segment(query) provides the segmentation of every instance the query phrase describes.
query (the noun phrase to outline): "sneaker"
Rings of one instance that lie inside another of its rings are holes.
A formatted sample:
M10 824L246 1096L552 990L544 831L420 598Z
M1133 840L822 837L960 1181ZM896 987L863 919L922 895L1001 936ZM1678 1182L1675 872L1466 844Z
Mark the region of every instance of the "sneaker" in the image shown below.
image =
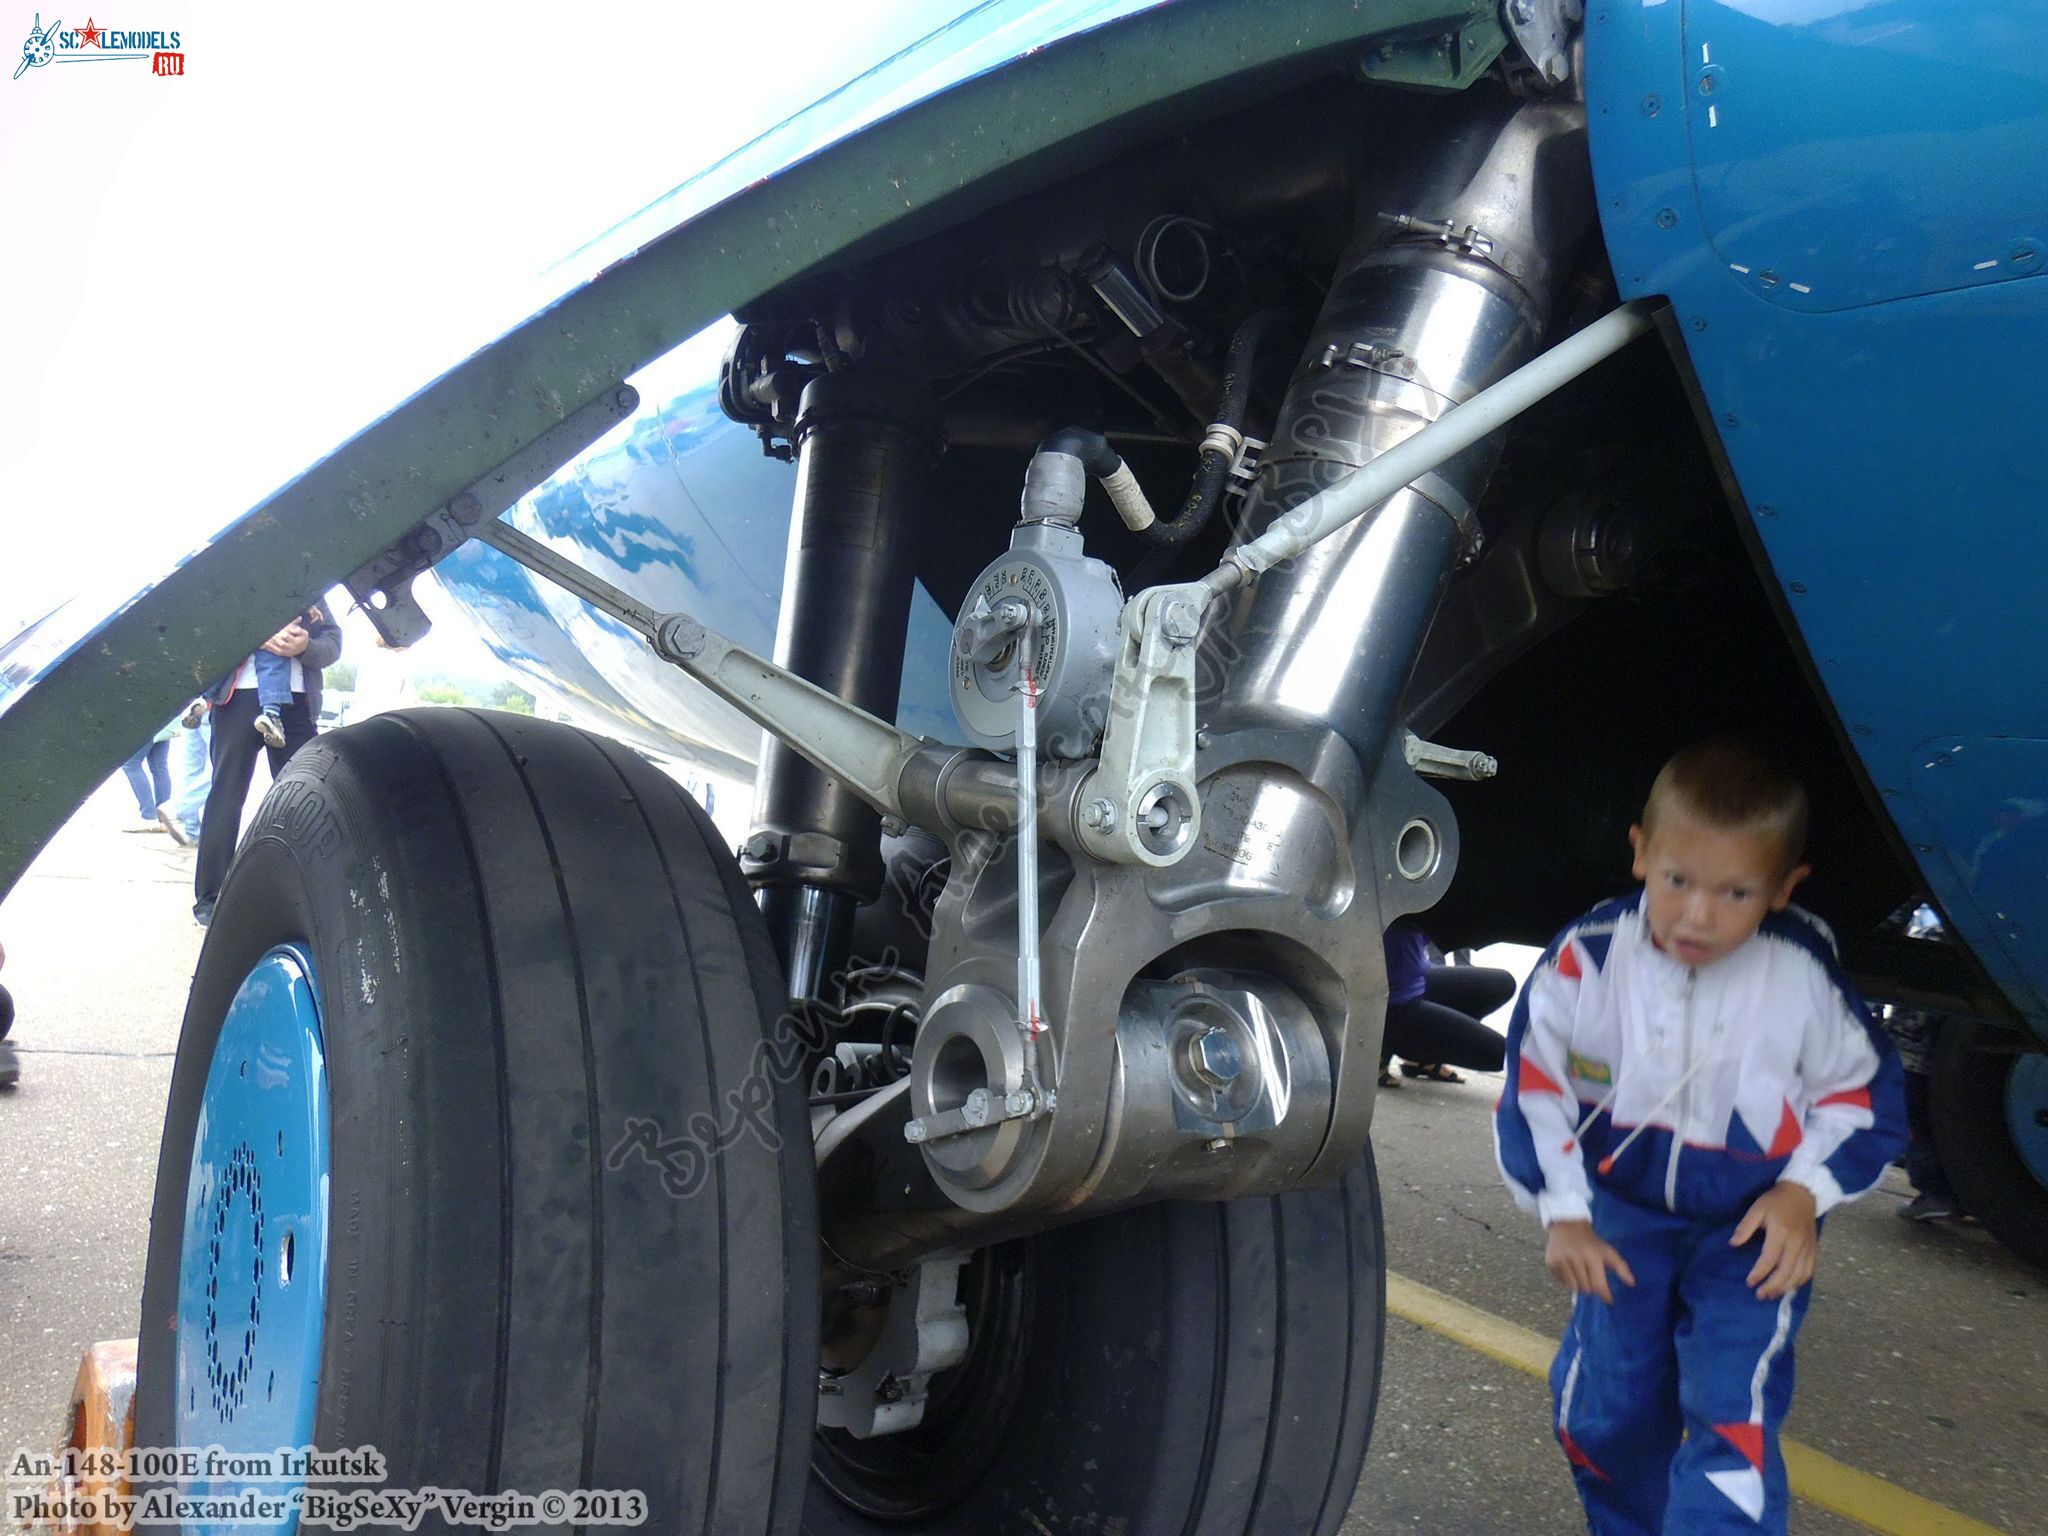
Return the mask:
M269 747L282 751L287 744L280 713L276 708L265 708L259 712L252 723L256 732Z
M1918 1223L1963 1219L1966 1214L1959 1202L1953 1197L1931 1195L1923 1193L1897 1207L1897 1214L1904 1219Z
M0 1040L0 1088L14 1087L18 1083L20 1076L20 1063L18 1053L13 1045L4 1040Z
M163 830L181 847L191 846L192 839L186 831L172 815L166 807L159 807L155 815Z
M163 826L154 819L145 818L131 824L125 829L132 833L158 833L164 830Z
M193 917L198 926L204 928L209 927L215 906L215 901L211 899L206 899L195 903L193 910Z

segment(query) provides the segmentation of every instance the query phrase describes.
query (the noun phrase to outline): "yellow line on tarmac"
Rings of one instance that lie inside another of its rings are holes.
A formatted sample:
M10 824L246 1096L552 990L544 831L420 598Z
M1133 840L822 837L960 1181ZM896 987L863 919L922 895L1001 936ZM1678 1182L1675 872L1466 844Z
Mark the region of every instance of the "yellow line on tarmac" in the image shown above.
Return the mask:
M1780 1442L1793 1493L1808 1502L1856 1522L1883 1536L2005 1536L1997 1529L1847 1465L1787 1437ZM1509 1366L1545 1379L1557 1347L1553 1340L1392 1272L1387 1275L1387 1299L1390 1312Z

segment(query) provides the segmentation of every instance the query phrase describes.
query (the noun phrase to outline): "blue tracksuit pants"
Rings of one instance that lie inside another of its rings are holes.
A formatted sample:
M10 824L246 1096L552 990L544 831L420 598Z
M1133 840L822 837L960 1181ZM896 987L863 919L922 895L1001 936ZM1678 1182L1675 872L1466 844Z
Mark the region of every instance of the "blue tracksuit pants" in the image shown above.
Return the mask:
M1625 1256L1637 1281L1632 1289L1610 1275L1614 1305L1580 1295L1550 1376L1558 1437L1572 1466L1592 1536L1785 1535L1790 1491L1777 1437L1793 1390L1793 1341L1810 1299L1810 1285L1777 1300L1760 1301L1745 1281L1761 1250L1760 1237L1737 1250L1728 1245L1736 1224L1701 1221L1635 1206L1595 1190L1593 1216L1596 1232Z

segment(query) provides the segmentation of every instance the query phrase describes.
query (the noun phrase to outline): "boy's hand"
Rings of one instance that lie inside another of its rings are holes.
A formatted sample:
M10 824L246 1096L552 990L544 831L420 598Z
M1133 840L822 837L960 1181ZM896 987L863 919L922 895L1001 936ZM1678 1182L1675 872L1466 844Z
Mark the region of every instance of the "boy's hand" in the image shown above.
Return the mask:
M1588 1293L1611 1305L1613 1300L1606 1273L1610 1268L1625 1285L1635 1286L1634 1274L1621 1254L1597 1235L1590 1221L1558 1221L1549 1227L1545 1259L1548 1270L1561 1285L1576 1293Z
M1729 1246L1742 1247L1761 1230L1765 1234L1762 1252L1746 1281L1761 1300L1777 1299L1810 1281L1814 1272L1817 1249L1816 1203L1813 1194L1802 1185L1781 1181L1754 1202L1731 1237Z

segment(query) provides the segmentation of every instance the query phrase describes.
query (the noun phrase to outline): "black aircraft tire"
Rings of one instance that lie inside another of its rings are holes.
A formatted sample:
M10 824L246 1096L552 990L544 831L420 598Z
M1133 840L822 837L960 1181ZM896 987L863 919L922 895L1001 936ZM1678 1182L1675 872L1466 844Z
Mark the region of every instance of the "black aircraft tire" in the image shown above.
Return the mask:
M1148 1205L981 1252L961 1274L972 1334L967 1362L934 1378L924 1423L912 1432L860 1441L838 1431L819 1432L804 1536L880 1536L887 1531L952 1536L1057 1536L1115 1531L1135 1536L1319 1536L1337 1531L1355 1492L1376 1406L1384 1329L1385 1274L1378 1186L1369 1148L1338 1185L1274 1198Z
M2008 1082L2024 1054L1984 1049L1976 1030L1965 1024L1951 1024L1939 1033L1932 1061L1929 1112L1934 1149L1964 1208L2009 1250L2037 1266L2048 1270L2048 1189L2033 1175L2014 1144L2005 1109Z
M777 968L757 909L709 820L673 782L616 743L522 716L434 709L386 715L318 739L297 753L262 806L225 884L199 963L173 1075L146 1266L136 1405L136 1445L180 1446L213 1389L249 1432L269 1393L296 1391L319 1449L375 1446L392 1489L639 1490L649 1531L781 1536L797 1527L814 1417L818 1339L815 1183L806 1111L796 1081L763 1050L780 1012ZM248 1111L208 1078L237 989L282 946L304 957L323 1045L328 1156L324 1273L324 1324L302 1348L318 1374L265 1360L258 1306L289 1317L290 1264L277 1245L289 1206L271 1203L266 1237L257 1185L267 1174L284 1199L287 1137L254 1130L234 1154L254 1173L201 1173L196 1210L216 1192L234 1244L246 1206L252 1231L231 1274L187 1209L202 1107L221 1125ZM209 1346L256 1362L229 1374L179 1350L180 1317L204 1316ZM249 1281L252 1252L256 1285L219 1327L191 1298ZM760 1079L747 1128L727 1136L743 1087Z

